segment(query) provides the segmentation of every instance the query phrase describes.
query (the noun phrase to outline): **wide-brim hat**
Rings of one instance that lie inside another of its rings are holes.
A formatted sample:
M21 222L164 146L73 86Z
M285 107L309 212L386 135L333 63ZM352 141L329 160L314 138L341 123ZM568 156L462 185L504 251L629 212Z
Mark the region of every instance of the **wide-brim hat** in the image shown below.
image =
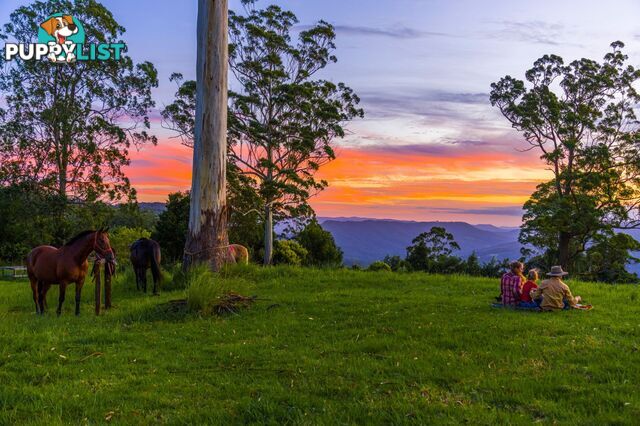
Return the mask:
M550 276L557 277L564 276L568 275L568 272L563 271L562 267L560 266L553 266L550 272L545 275Z

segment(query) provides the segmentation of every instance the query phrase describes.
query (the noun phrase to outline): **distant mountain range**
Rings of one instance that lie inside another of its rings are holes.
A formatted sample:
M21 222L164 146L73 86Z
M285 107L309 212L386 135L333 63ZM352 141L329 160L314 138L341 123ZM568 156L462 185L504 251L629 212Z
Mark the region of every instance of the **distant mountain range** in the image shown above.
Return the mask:
M158 215L163 212L166 208L166 204L162 202L140 202L138 207L142 210L151 211Z
M420 233L428 231L435 226L443 227L452 234L462 249L454 254L463 258L475 251L482 262L488 262L493 256L499 260L519 258L521 245L518 241L519 228L509 227L497 227L493 225L473 225L463 222L420 222L355 218L318 218L324 229L332 233L338 246L342 248L346 265L358 264L364 267L377 260L381 260L387 255L398 255L402 257L406 257L406 248L411 245L411 241ZM640 242L640 230L631 230L626 232ZM633 264L628 266L629 271L640 274L640 264ZM640 258L640 253L634 254Z
M358 264L364 267L375 261L381 260L387 255L406 257L406 248L411 245L412 240L421 233L427 231L436 226L442 227L452 234L462 249L454 254L464 259L475 251L483 263L489 261L494 257L498 259L515 259L520 257L521 245L518 241L519 227L500 227L488 224L473 225L463 222L424 222L383 219L373 219L357 217L318 217L318 220L324 229L332 233L337 244L344 251L344 262L348 265ZM140 209L153 211L158 214L165 210L165 203L140 203ZM636 239L640 242L640 230L625 231ZM630 265L629 270L640 274L640 265ZM282 233L286 224L280 224L276 226L276 233Z
M493 256L499 259L520 257L520 244L518 240L519 228L506 228L489 225L473 225L463 222L423 222L354 218L318 218L324 229L332 233L338 246L344 251L345 264L354 264L367 265L388 255L398 255L404 257L406 253L406 248L411 245L411 241L422 232L427 232L433 227L442 227L452 234L462 249L455 254L461 257L466 257L475 251L483 262L489 261Z

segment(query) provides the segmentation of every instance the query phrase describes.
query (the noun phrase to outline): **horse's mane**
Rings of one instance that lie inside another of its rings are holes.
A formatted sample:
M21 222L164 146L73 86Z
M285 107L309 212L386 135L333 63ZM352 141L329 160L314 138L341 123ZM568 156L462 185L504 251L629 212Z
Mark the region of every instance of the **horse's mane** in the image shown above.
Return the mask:
M71 245L78 241L80 239L88 235L89 234L96 232L97 231L91 230L87 230L78 234L65 243L64 246L66 247Z

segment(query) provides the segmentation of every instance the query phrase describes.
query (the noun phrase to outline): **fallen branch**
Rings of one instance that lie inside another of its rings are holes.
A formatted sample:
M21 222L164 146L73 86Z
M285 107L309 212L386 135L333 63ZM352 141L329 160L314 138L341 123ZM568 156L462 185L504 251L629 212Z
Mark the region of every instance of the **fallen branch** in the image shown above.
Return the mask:
M216 305L213 306L213 312L216 314L221 316L227 314L237 314L241 308L248 308L257 300L257 296L253 296L247 297L236 293L230 292L221 297Z

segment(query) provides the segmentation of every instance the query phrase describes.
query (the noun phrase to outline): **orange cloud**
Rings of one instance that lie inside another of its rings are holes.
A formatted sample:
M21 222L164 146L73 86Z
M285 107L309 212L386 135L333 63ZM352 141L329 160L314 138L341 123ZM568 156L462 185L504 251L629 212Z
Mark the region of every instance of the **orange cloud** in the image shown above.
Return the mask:
M190 189L191 181L191 174L192 150L179 144L176 139L160 140L157 147L148 147L140 151L131 152L131 164L125 171L133 186L138 191L138 199L145 202L160 201L165 201L169 193Z
M419 220L463 220L476 223L485 222L513 225L520 223L520 208L541 181L548 179L549 175L540 162L516 152L483 152L477 148L443 153L405 147L379 147L341 148L337 151L338 158L321 169L317 177L329 181L330 187L312 199L311 203L319 216L355 216ZM126 171L138 193L140 201L165 201L167 193L189 189L191 182L191 163L192 151L173 140L162 140L158 146L134 153L130 167Z
M320 216L354 216L377 217L411 220L459 220L517 225L520 221L519 207L526 201L538 183L549 178L549 174L539 162L523 157L518 153L503 153L461 152L439 155L378 147L370 149L343 148L335 161L327 165L320 171L319 176L330 182L330 187L313 199L312 204Z

